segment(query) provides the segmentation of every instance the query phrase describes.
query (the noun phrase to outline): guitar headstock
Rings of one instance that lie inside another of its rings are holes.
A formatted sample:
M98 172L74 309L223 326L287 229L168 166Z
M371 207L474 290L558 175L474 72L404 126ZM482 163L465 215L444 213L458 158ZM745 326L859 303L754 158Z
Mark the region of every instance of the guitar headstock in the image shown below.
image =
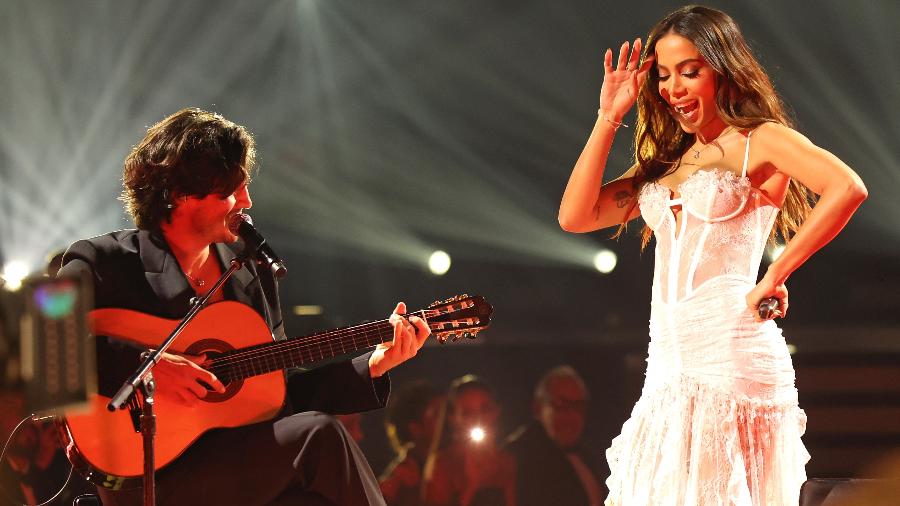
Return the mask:
M430 305L422 312L427 320L432 333L442 344L449 339L456 341L463 337L474 340L478 332L488 327L493 308L482 296L471 296L463 294L443 301L436 301Z

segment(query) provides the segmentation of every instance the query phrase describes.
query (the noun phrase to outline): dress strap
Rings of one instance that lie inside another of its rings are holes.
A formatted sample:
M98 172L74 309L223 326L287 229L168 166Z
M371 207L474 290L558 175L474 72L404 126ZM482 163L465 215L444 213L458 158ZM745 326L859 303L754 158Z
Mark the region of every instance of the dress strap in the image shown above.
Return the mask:
M742 172L741 176L746 178L749 157L750 141L750 137L754 131L750 131L747 135L745 151Z

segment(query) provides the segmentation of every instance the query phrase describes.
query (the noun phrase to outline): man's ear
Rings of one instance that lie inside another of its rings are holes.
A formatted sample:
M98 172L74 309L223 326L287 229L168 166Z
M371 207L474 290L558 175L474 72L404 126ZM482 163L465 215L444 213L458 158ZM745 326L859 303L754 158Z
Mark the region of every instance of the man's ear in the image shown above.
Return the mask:
M172 209L176 208L180 204L186 202L188 196L176 191L172 191L168 189L163 189L163 197L165 204L168 209Z

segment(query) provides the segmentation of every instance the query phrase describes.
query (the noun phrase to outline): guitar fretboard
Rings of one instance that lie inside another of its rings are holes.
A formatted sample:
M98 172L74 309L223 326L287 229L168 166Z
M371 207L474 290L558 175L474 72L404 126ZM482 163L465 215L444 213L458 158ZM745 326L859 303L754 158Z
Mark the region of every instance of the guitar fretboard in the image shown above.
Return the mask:
M289 368L320 362L370 348L393 339L393 328L388 319L349 327L331 330L310 335L266 343L225 352L210 360L207 368L224 382L238 380Z

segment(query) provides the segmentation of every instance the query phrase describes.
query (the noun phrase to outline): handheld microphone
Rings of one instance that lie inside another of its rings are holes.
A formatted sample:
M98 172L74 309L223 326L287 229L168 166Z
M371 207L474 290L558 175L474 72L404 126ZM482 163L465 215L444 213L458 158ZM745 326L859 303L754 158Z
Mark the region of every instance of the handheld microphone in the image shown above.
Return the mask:
M772 318L775 312L779 307L779 301L776 297L772 297L761 300L758 306L758 312L761 319L767 320Z
M229 228L232 232L243 240L248 251L253 251L258 263L262 264L270 268L275 278L279 279L285 276L287 272L286 266L279 256L275 253L262 235L254 227L250 216L244 213L237 213L230 218Z

